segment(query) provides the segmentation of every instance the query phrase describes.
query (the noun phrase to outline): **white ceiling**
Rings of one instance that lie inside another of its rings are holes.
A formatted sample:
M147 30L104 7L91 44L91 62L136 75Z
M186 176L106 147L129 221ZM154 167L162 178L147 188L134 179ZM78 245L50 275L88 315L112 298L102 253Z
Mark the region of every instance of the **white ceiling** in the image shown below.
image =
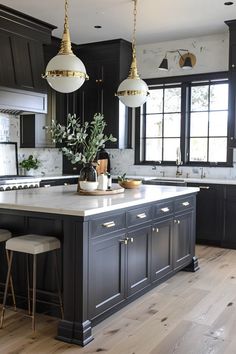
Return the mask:
M231 6L224 6L224 0L138 0L137 31L137 44L151 43L184 38L224 32L229 28L224 23L225 20L236 19L236 2ZM79 44L119 38L131 40L133 24L133 0L69 0L69 21L72 41ZM52 24L59 28L52 32L54 36L61 37L64 18L64 0L2 0L1 3L22 12ZM102 29L95 29L93 25L102 25Z

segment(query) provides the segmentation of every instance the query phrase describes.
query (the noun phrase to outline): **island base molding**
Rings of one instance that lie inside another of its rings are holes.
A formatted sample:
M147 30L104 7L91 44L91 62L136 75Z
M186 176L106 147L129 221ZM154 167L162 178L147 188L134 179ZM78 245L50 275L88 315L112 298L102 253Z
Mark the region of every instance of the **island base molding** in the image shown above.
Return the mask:
M56 339L66 342L76 344L80 346L84 346L86 345L93 340L91 322L88 320L82 323L66 321L67 320L61 320L58 325L58 330L57 334Z
M192 256L192 260L190 264L186 266L183 270L189 272L195 272L199 270L200 268L198 263L198 259L195 255L193 258Z

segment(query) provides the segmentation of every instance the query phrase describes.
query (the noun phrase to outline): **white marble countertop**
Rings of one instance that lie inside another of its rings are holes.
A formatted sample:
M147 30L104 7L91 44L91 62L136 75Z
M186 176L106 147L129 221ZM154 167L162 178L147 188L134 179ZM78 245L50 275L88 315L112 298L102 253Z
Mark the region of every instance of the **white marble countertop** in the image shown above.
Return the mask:
M145 203L153 202L184 195L198 192L199 188L191 187L159 186L142 185L137 189L126 189L124 193L114 195L100 196L85 196L79 195L76 191L77 185L71 185L69 186L59 186L47 188L41 188L26 190L21 190L7 191L0 193L0 208L48 213L53 213L66 215L83 216L95 215L100 213L141 205Z

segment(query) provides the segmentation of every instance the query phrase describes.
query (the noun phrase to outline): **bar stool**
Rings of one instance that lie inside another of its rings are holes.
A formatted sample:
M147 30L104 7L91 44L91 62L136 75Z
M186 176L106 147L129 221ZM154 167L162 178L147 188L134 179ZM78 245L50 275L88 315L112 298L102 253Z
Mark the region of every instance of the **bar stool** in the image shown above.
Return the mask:
M32 330L35 331L35 320L36 298L36 275L37 255L51 251L53 251L55 263L56 273L56 279L58 291L59 304L61 311L61 315L63 319L63 309L61 292L59 282L58 266L57 257L57 250L60 249L60 242L57 238L53 237L34 234L28 234L21 236L12 238L7 240L6 245L6 250L10 251L9 263L3 301L3 306L1 315L0 328L2 328L3 324L6 307L6 301L9 283L11 275L11 271L13 256L13 252L17 252L24 253L28 256L29 254L33 255L33 274L32 297L32 314L30 308L31 298L30 300L29 270L27 265L28 301L28 309L29 315L32 319Z
M0 243L5 242L12 237L12 233L8 230L4 229L0 229ZM12 277L10 277L10 284L12 297L14 309L16 310L16 304L14 290L13 286ZM6 251L6 257L8 265L9 265L9 255L7 249Z

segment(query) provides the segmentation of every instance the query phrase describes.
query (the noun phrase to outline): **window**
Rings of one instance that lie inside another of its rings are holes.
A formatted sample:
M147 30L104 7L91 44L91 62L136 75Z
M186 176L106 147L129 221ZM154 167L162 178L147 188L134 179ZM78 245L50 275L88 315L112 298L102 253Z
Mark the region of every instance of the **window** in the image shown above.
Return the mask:
M154 163L171 164L175 164L177 158L180 150L181 159L185 165L189 164L214 165L226 165L231 163L232 153L228 153L227 144L228 116L228 79L225 73L198 75L199 79L198 81L196 75L185 77L178 77L179 83L174 83L175 78L169 78L165 80L167 82L160 83L161 79L156 79L149 80L150 98L139 110L136 122L138 129L136 129L136 163L152 164Z

